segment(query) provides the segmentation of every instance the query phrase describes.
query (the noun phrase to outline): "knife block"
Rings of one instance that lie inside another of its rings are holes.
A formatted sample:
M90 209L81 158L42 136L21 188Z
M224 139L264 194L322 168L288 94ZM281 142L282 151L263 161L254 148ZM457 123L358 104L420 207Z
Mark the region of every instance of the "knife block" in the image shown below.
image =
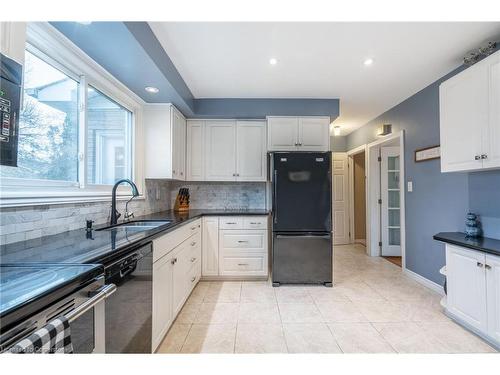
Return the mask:
M189 211L189 202L187 198L178 194L175 201L174 208L174 212L180 212L180 213Z

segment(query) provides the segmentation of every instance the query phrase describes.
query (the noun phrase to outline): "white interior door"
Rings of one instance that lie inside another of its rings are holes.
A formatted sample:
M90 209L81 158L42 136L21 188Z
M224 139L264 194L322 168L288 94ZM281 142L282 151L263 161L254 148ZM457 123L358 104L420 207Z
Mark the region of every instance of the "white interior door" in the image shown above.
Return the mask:
M401 186L400 181L400 151L399 147L382 147L381 152L381 227L382 241L381 256L401 256L401 227L400 190Z
M349 201L348 186L348 160L347 153L333 153L332 169L333 171L333 220L334 242L335 245L347 244L350 243L349 232L349 212L348 205Z

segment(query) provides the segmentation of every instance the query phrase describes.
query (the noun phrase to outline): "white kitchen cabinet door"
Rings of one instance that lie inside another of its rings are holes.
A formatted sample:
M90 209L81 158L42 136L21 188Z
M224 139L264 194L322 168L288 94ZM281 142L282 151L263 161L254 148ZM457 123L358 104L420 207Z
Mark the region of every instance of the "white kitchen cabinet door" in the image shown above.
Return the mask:
M152 340L152 350L154 351L161 342L168 330L173 320L172 301L172 294L173 266L171 262L172 258L168 256L164 256L153 264L153 295Z
M185 180L185 161L186 139L186 120L178 110L173 107L172 108L173 139L172 150L172 174L174 179L181 180Z
M268 137L268 151L296 151L298 143L298 125L299 121L297 117L267 117Z
M187 297L188 289L187 278L187 274L189 270L189 261L188 257L189 251L189 243L187 241L180 245L173 255L173 277L172 286L173 290L172 295L172 309L174 318L179 313Z
M484 150L483 154L487 156L483 161L483 168L500 168L500 53L497 53L493 56L491 56L488 66L489 82L489 118L487 130L483 133L483 146Z
M266 171L266 123L263 121L238 121L236 129L236 165L237 163L236 172L238 181L266 181L267 174Z
M488 335L494 339L500 346L500 257L491 255L486 255L485 260L486 273L487 287L486 285L487 293L488 326Z
M447 294L447 308L449 312L471 326L483 332L487 330L486 286L485 263L485 254L478 252L464 249L447 243L446 248Z
M202 276L217 276L219 273L219 237L219 221L218 217L203 217L202 236Z
M483 153L482 143L483 133L488 126L489 97L488 92L489 81L487 64L480 62L451 78L440 85L440 134L441 172L463 171L480 169L484 166L481 157Z
M191 181L202 181L205 179L204 166L204 121L194 120L189 120L187 123L187 145L186 168L186 180Z
M329 127L330 121L330 117L300 117L298 120L298 139L299 151L329 151L330 147L330 132Z
M221 120L219 121L207 121L205 127L205 175L207 181L236 181L236 122L232 120L225 121Z

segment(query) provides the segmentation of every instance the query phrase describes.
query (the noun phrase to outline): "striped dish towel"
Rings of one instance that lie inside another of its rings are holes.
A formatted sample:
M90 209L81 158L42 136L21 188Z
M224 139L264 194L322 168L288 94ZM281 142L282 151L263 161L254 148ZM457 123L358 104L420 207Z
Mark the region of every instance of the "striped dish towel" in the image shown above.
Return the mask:
M52 321L42 328L36 331L28 337L11 347L9 351L12 353L64 353L73 353L73 349L71 341L70 326L68 319L64 317L60 317Z

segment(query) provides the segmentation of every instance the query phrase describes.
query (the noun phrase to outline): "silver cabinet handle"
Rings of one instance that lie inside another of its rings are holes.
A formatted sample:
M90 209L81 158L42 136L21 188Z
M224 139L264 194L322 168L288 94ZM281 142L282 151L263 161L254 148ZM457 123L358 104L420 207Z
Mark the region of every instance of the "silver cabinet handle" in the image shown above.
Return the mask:
M238 223L234 222L226 222L227 225L235 225Z
M493 268L489 265L487 264L486 263L485 268L489 270L489 269Z
M262 223L259 222L250 222L251 225L258 225Z
M194 282L196 279L196 277L192 277L191 280L191 282Z
M481 156L480 155L476 155L475 158L476 162L478 160L481 160Z
M198 227L196 226L192 227L189 229L194 230Z
M195 262L197 258L193 257L192 259L191 257L191 262Z
M238 266L248 266L248 263L238 263Z
M487 154L482 154L481 157L481 159L487 159L488 155L487 157Z
M481 267L483 267L483 263L479 262L477 262L477 267L483 268Z
M247 243L250 241L246 240L239 240L236 242L241 243Z

